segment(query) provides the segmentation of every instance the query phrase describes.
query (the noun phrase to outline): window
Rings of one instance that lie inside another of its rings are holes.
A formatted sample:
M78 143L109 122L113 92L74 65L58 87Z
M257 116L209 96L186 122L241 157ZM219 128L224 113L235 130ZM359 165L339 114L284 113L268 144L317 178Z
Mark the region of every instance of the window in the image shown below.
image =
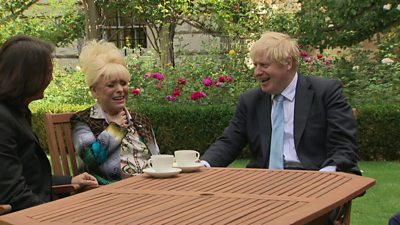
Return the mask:
M117 47L121 48L125 47L134 48L138 47L147 48L147 37L145 32L146 27L142 24L135 23L132 16L120 16L120 13L114 11L114 15L109 15L104 17L103 24L99 26L99 30L102 38L115 43Z

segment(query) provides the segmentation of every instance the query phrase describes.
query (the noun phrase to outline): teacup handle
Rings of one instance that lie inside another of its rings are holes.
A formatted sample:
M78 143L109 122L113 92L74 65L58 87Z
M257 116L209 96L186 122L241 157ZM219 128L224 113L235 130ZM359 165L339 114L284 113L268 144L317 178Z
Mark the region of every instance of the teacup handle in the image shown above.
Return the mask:
M200 160L199 161L200 155L200 153L196 151L196 157L195 162L199 162Z
M153 168L154 169L152 165L152 159L150 158L147 162L147 166L148 164L149 168Z

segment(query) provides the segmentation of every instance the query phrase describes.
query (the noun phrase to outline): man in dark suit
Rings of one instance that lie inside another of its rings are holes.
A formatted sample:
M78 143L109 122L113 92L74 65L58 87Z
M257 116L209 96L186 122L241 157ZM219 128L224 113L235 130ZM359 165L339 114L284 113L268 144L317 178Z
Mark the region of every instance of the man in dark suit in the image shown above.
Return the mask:
M298 169L328 171L342 171L360 174L357 164L356 126L355 119L352 113L352 109L343 95L341 85L338 81L315 77L303 76L297 72L298 67L299 49L296 40L285 34L273 32L267 32L252 46L250 53L255 69L255 78L260 82L260 87L246 92L241 96L234 116L229 125L215 143L211 145L202 157L202 161L206 166L225 167L235 160L245 146L249 144L252 156L247 166L252 168L289 169ZM281 167L270 166L276 163L270 153L276 151L277 147L271 147L271 142L275 142L271 136L275 135L273 127L273 108L276 103L275 96L283 95L283 109L277 113L283 115L282 136L278 153Z

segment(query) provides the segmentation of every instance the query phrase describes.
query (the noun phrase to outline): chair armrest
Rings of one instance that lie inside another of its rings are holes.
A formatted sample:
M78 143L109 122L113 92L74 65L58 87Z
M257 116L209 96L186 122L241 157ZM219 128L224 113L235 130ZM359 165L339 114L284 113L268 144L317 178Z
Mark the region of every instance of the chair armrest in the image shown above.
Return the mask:
M79 185L75 184L67 184L65 185L56 185L52 186L52 189L53 195L59 195L70 194L78 190L79 189Z
M4 204L0 205L0 215L3 215L11 211L12 210L12 206L8 204Z
M52 189L53 195L62 197L63 196L67 196L74 193L88 191L96 188L100 186L85 186L81 188L80 187L78 184L67 184L65 185L56 185L52 186Z
M78 190L81 192L87 191L100 187L100 185L95 186L91 185L93 186L85 186Z

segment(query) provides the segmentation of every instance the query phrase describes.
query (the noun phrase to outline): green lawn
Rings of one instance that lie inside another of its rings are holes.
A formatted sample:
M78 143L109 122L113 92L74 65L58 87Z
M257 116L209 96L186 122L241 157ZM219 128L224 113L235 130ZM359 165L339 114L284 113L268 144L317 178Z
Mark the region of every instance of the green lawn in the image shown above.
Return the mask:
M395 213L400 211L400 162L385 162L381 161L377 162L363 161L359 163L360 168L363 172L363 176L374 178L376 180L376 184L368 190L364 196L353 200L351 219L351 225L387 225L390 217ZM248 160L237 160L228 167L235 167L240 168L245 166Z

